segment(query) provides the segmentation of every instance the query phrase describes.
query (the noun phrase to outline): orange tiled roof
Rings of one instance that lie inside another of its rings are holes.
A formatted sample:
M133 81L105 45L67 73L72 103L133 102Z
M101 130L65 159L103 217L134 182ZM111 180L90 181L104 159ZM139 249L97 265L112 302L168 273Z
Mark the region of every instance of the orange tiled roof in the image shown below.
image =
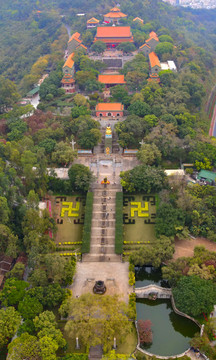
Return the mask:
M139 22L143 23L143 20L141 18L137 17L132 20L134 21L141 21Z
M114 38L96 38L95 37L94 42L99 41L101 41L107 43L116 43L129 42L133 42L133 37L129 38L120 38L122 39Z
M128 38L132 36L130 26L126 26L124 27L120 26L116 27L114 26L110 26L112 27L97 27L97 31L96 38Z
M98 103L96 107L96 111L123 111L125 106L120 103Z
M156 52L151 52L149 55L149 59L151 68L155 66L159 66L160 68L160 62L158 56L154 53Z
M93 24L97 23L101 22L100 21L93 17L87 21L88 24L92 24L93 22Z
M67 66L67 67L72 68L74 64L73 58L74 54L75 53L73 53L69 55L63 67L63 68Z
M144 43L141 47L140 45L140 49L144 47L145 46L149 48L150 50L150 46L149 45L145 43L145 45Z
M75 33L71 36L71 37L68 42L72 42L70 41L75 40L78 42L81 42L80 38L79 40L80 35L81 34L77 32Z
M124 75L99 75L98 77L98 81L105 84L124 84L126 83L124 79Z
M127 15L119 11L120 12L110 12L104 15L104 17L111 18L122 18L127 17Z
M153 39L157 41L159 41L159 40L157 36L152 36L154 37L150 37L150 38L146 40L146 43Z
M64 74L63 80L62 78L61 83L66 84L76 83L75 82L75 81L71 75L70 74L66 74L65 76Z
M120 10L120 8L116 7L113 8L109 11L114 12L119 12Z
M81 47L85 49L86 51L87 49L87 47L82 44L80 44L78 48Z
M149 35L150 39L152 37L156 37L157 38L158 37L156 33L153 31L151 31Z

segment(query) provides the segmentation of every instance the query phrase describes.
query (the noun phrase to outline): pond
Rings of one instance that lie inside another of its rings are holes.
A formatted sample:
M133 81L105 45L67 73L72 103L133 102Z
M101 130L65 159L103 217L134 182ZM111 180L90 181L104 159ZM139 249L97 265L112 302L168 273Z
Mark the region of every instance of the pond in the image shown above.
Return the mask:
M155 284L162 287L169 287L168 282L162 279L162 275L161 268L155 268L151 266L143 266L141 267L135 267L135 274L136 280L135 287L141 287L146 286L150 284Z
M189 348L189 341L194 335L196 333L200 331L199 327L192 321L175 313L172 308L171 301L159 299L154 301L146 299L137 299L136 307L137 311L137 320L150 320L152 324L153 339L153 343L142 348L153 354L163 356L168 356L180 354ZM156 284L163 287L168 287L166 282L162 280L161 270L148 266L143 267L136 267L136 287L146 286L150 284Z
M159 299L154 301L146 299L138 299L136 307L137 309L137 320L141 319L146 320L150 320L152 324L153 340L152 344L142 347L151 353L156 354L154 355L168 356L180 354L189 348L189 342L196 332L199 332L199 328L194 322L175 313L172 308L171 301L169 300L163 300Z

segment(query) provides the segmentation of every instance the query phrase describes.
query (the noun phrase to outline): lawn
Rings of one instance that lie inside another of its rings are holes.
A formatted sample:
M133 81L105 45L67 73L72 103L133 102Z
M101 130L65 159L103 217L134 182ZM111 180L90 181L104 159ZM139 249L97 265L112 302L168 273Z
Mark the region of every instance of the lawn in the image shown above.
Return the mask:
M55 240L57 247L57 251L59 251L63 254L67 251L79 253L81 248L82 236L84 220L84 214L86 197L82 196L64 196L52 196L51 200L52 210L52 214L57 224L57 232Z
M133 353L136 348L137 342L137 334L136 329L134 323L132 323L131 326L131 333L127 335L123 343L122 344L118 344L118 338L117 341L117 348L116 353L121 354L129 354Z
M137 195L124 195L123 200L123 211L124 233L124 239L123 254L127 256L134 250L138 249L142 244L147 246L155 241L155 232L154 228L156 213L156 202L157 200L155 195L135 194Z

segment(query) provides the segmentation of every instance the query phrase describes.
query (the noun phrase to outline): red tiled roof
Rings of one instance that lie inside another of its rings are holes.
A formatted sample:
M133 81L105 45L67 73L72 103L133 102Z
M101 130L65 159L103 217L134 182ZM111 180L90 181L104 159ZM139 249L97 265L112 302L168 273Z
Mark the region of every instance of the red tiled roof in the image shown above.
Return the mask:
M75 53L73 53L69 55L63 67L63 68L66 67L72 68L74 64L73 58L74 54Z
M97 31L96 38L132 38L130 26L124 26L126 27L118 26L112 26L110 27L97 27Z
M126 83L124 79L124 75L99 75L98 77L98 81L105 84L124 84Z
M98 103L96 106L96 111L123 111L125 106L120 103Z
M158 56L154 53L156 52L151 52L149 55L149 59L151 68L155 67L153 66L159 66L160 68L160 62Z
M80 33L76 32L77 33L74 33L71 37L68 42L70 42L75 39L77 42L81 42L80 38L79 40L80 36Z

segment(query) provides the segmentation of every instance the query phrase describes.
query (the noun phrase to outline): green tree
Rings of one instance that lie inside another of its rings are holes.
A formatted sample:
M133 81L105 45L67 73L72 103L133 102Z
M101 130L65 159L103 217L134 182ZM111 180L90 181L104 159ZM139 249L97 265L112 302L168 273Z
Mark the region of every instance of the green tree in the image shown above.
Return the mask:
M143 246L138 250L134 251L130 257L131 261L136 265L138 265L142 266L148 264L158 267L165 261L172 259L173 254L175 249L174 248L174 238L165 236L160 236L155 243L149 246Z
M163 169L157 168L153 166L139 165L130 170L120 173L121 180L121 184L126 191L131 192L135 191L142 193L156 193L162 189L164 185L165 177L166 177Z
M74 191L79 191L84 192L88 191L93 179L93 175L89 168L81 164L75 164L71 166L68 172L69 179L71 188Z
M22 263L16 263L12 269L8 274L7 276L11 278L15 278L16 279L21 280L23 279L23 275L25 270L25 265Z
M16 85L11 81L8 79L6 79L2 76L0 76L0 113L4 113L9 107L13 106L13 105L20 97L19 93L18 93Z
M52 154L52 160L59 165L68 164L72 162L77 157L77 153L75 150L74 151L70 145L62 141L58 143L57 143L54 151Z
M170 42L162 42L160 43L156 46L155 51L157 55L162 56L164 54L172 54L174 47L172 43Z
M54 150L56 146L56 141L54 139L48 138L46 139L42 140L44 141L39 142L38 146L44 148L46 153L47 154L51 154Z
M132 114L136 115L140 117L143 117L150 114L151 112L150 106L146 103L139 100L138 100L134 102L130 105L128 109L129 113Z
M128 42L124 42L120 44L119 44L117 48L117 49L121 50L125 53L131 53L135 51L136 49L135 45L132 43Z
M92 32L87 30L85 33L85 34L82 35L82 40L85 46L90 46L93 40L93 36Z
M173 207L171 204L165 203L161 203L157 211L157 214L155 228L156 234L157 236L164 235L169 236L173 236L177 235L178 231L178 228L185 225L185 215L182 209L178 209Z
M12 307L6 307L8 308L0 309L0 349L8 343L9 341L15 334L21 321L21 318L18 312Z
M28 283L24 281L11 278L12 279L7 279L5 282L4 287L0 294L0 299L2 302L4 306L16 306L24 298L26 289L27 288L29 284Z
M56 353L57 349L58 351L58 346L56 342L51 338L49 336L45 336L41 338L40 337L39 342L41 351L41 355L43 360L57 360Z
M69 336L78 336L80 340L86 346L102 344L105 352L111 350L114 337L117 337L119 342L122 342L131 329L131 325L127 316L128 308L126 304L119 300L117 296L108 296L104 295L103 297L97 296L90 294L85 294L80 296L80 298L70 298L69 303L69 315L71 319L66 323L65 329ZM65 313L64 308L62 308L60 312Z
M155 144L143 144L140 149L137 153L137 157L143 164L148 165L157 164L160 162L161 158L161 153Z
M11 342L8 347L8 353L11 360L18 360L22 359L35 360L42 360L41 353L40 345L36 337L28 334L29 333L25 333L18 337Z
M38 300L27 295L26 295L22 301L20 303L19 301L18 310L24 319L33 319L37 315L43 311L43 307Z
M159 37L159 41L162 42L168 42L173 43L174 42L171 36L167 35L162 35L160 36Z
M96 53L99 54L103 53L104 52L106 48L106 44L104 42L100 41L96 41L91 47L91 50Z
M213 309L215 303L216 291L216 285L212 281L208 280L201 279L196 276L192 276L188 277L184 276L178 281L177 286L173 289L173 293L176 305L179 310L187 314L195 317L200 316L203 312L209 314Z
M129 105L130 101L130 97L129 97L127 89L123 86L121 85L118 85L111 87L110 92L111 90L112 99L113 97L114 101L123 103L125 105Z
M7 199L5 197L1 196L0 197L0 211L1 223L4 224L8 223L9 219L10 210L7 203Z

